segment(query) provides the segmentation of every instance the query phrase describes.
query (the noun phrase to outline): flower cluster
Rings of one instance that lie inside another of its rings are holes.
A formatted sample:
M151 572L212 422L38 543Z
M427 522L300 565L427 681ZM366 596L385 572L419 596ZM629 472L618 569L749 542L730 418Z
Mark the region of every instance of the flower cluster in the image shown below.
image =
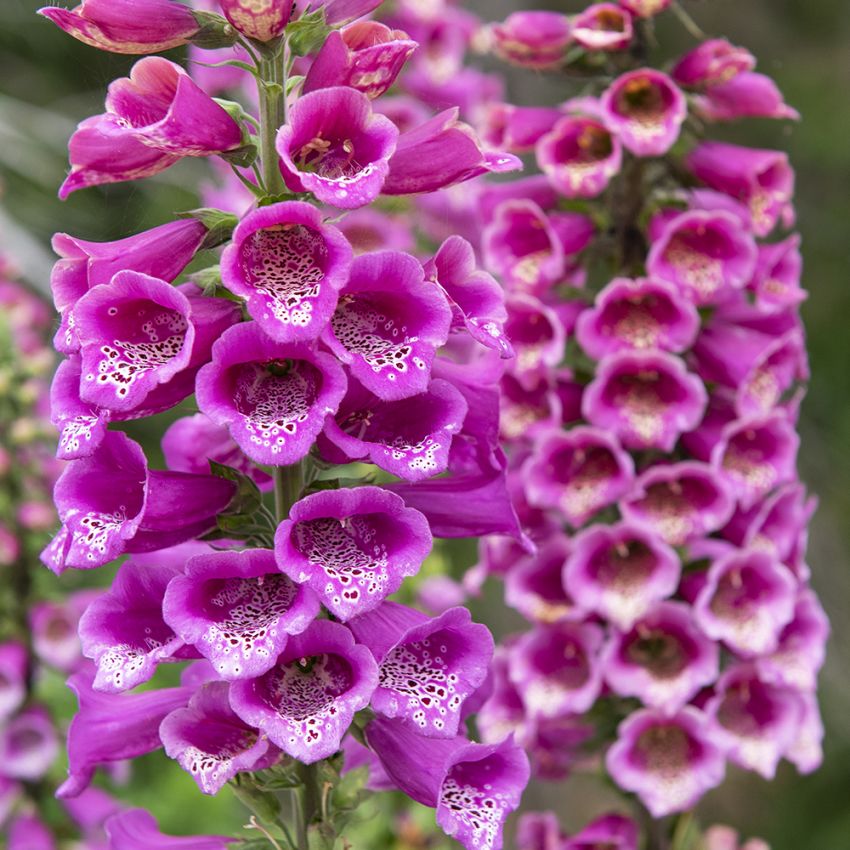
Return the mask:
M370 764L370 787L396 787L435 811L440 827L471 850L499 850L505 817L516 808L529 776L528 757L512 740L480 744L467 737L465 721L490 668L494 640L460 605L432 617L387 598L418 572L436 537L472 536L516 526L498 440L499 384L510 347L504 337L505 301L496 280L478 268L472 247L461 236L448 237L432 256L414 256L410 242L377 246L368 234L383 229L383 215L366 207L383 196L430 194L487 173L518 169L518 157L486 146L453 108L404 120L384 96L419 43L414 34L361 18L379 3L335 0L311 5L225 0L201 12L160 0L126 3L86 0L72 12L50 7L42 13L78 39L114 52L154 53L191 40L194 52L215 49L239 86L254 77L258 90L243 103L215 100L179 64L148 55L110 85L104 113L82 122L69 143L71 169L59 195L98 185L152 176L188 157L215 157L230 180L215 190L225 202L110 244L56 234L52 289L61 324L54 343L66 357L53 380L51 412L65 466L53 492L62 527L41 555L50 570L95 569L126 555L110 588L88 604L78 626L82 652L91 661L68 680L80 703L68 733L68 777L57 793L65 800L86 793L97 767L163 748L208 795L230 783L261 819L251 825L302 850L335 837L366 791L339 783L341 772ZM161 437L166 469L151 469L142 447L117 426L174 409L192 395L200 412L177 419ZM113 817L107 825L112 847L172 846L147 813L135 810ZM273 792L292 787L299 797L299 835L292 840ZM179 685L158 686L158 666L182 663ZM192 846L221 847L226 839L208 835Z

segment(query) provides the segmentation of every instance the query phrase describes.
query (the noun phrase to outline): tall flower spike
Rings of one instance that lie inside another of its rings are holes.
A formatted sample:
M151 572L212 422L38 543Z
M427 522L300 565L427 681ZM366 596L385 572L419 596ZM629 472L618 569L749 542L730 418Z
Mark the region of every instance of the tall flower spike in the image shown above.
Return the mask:
M233 682L229 698L234 711L249 725L260 730L289 756L309 765L332 755L340 748L342 739L357 711L367 706L378 681L377 666L368 648L355 644L350 631L340 624L316 620L305 632L291 638L273 668L258 678Z
M344 372L334 357L299 344L279 343L265 336L256 323L245 323L229 329L213 347L213 361L201 369L197 380L196 391L199 408L216 423L227 427L233 438L247 456L256 462L280 466L291 464L305 457L323 426L325 416L336 411L345 392L346 380Z
M319 613L318 601L311 591L297 585L276 570L273 552L263 549L251 549L240 552L219 552L192 557L186 565L185 575L177 575L169 583L163 602L163 618L179 636L210 661L219 677L226 680L253 678L263 674L273 667L291 635L303 632Z
M341 293L340 302L322 339L364 386L380 398L391 401L416 395L427 389L436 352L447 340L451 319L450 309L441 291L425 281L423 268L414 258L404 253L385 251L360 256L354 262L349 279Z
M336 617L345 622L376 607L390 594L398 590L404 578L415 574L431 548L431 534L426 518L417 511L407 507L399 496L378 487L363 486L352 489L314 493L295 503L275 534L275 555L278 568L293 580L309 586Z
M231 292L246 299L248 312L268 335L279 342L299 342L317 339L325 328L337 304L338 293L349 277L352 259L352 248L338 229L324 223L320 211L310 204L298 202L284 202L255 209L243 218L233 234L233 242L224 250L221 268L222 282Z

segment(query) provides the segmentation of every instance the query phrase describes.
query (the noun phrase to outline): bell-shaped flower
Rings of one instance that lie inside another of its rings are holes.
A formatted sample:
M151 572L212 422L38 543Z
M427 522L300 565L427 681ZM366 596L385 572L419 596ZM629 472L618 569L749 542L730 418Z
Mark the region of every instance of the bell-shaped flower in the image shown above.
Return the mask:
M533 295L519 294L507 298L506 305L508 316L505 326L505 334L510 340L515 356L510 364L512 374L524 388L532 388L560 364L565 355L567 338L565 327L556 311Z
M654 465L649 467L637 478L634 488L621 503L621 511L628 520L645 526L671 546L679 546L689 541L698 539L723 527L732 515L734 503L728 488L716 471L706 464L694 461L684 461L679 463Z
M285 29L295 8L294 4L289 3L284 0L218 0L218 4L227 19L237 31L255 41L262 42L269 42L280 36Z
M661 352L625 352L610 355L599 364L595 378L583 393L582 410L586 419L595 427L611 430L627 448L656 448L670 452L681 434L695 429L702 419L708 399L704 385L698 377L689 372L680 358Z
M398 589L405 578L416 574L431 548L432 540L427 520L419 511L406 507L400 496L378 487L362 486L358 488L319 492L308 496L293 505L288 518L280 524L275 536L275 555L278 568L294 581L309 586L333 614L343 622L373 609Z
M26 697L27 690L26 683L29 666L26 647L21 642L9 640L0 644L0 718L10 717L23 703Z
M58 670L69 673L79 668L83 661L81 645L78 633L78 623L87 606L100 595L100 590L87 589L72 593L60 600L47 600L36 603L30 608L29 621L33 650L41 663Z
M593 4L572 18L572 38L579 45L588 50L614 51L626 48L631 42L633 35L632 17L628 11L616 3L604 2Z
M364 255L355 259L348 282L340 293L340 300L322 340L363 386L383 400L392 401L409 397L427 390L437 349L447 341L451 320L451 309L441 291L426 281L421 264L409 254L383 251Z
M460 842L466 850L501 850L503 825L508 815L519 807L521 795L530 777L528 757L511 739L495 744L474 744L461 737L447 740L437 740L418 735L399 721L380 718L369 724L366 734L368 743L376 753L390 778L413 800L436 809L437 822L446 834Z
M602 687L602 669L598 659L604 635L600 627L592 623L558 623L536 626L519 638L511 650L509 661L509 676L518 690L527 711L533 717L556 718L571 714L580 714L588 710L599 695Z
M507 359L513 356L513 349L504 329L507 314L503 289L491 275L477 267L475 252L471 244L460 236L451 236L442 243L435 256L425 264L426 279L435 282L448 300L452 311L452 331L463 326L475 340L486 347L499 351L502 358Z
M371 207L364 207L349 213L336 225L352 246L355 256L379 250L389 250L413 253L415 249L414 238L411 231L409 218L401 214L395 213L391 215Z
M745 287L753 275L757 256L757 248L752 236L740 227L740 223L732 214L719 211L692 210L676 216L666 226L658 239L653 242L647 260L647 269L650 275L674 283L682 293L699 306L716 303L728 295L729 291Z
M326 22L332 26L345 24L362 17L373 11L381 4L382 0L309 0L304 11L314 11L321 8L324 12Z
M68 760L68 777L57 791L58 798L76 797L89 786L98 765L129 759L154 751L160 747L159 726L164 717L172 711L187 704L194 690L188 687L169 688L121 695L99 693L92 689L93 677L91 671L82 671L71 676L66 683L78 698L79 710L70 723L67 742Z
M563 112L558 109L549 107L523 106L499 102L484 104L479 122L479 131L483 140L489 145L515 153L521 153L533 151L535 146L553 127L563 116Z
M581 426L567 431L553 431L538 442L531 457L524 467L529 501L537 506L558 509L562 515L574 528L578 528L597 512L620 499L630 490L634 477L634 464L628 453L623 450L615 436L603 430Z
M289 114L289 122L278 131L277 148L281 158L284 177L290 189L296 192L312 192L319 201L343 209L354 209L372 202L381 191L389 171L389 160L396 148L398 129L387 117L373 112L369 97L343 85L314 91L298 99Z
M469 408L463 396L449 381L433 379L425 392L400 401L383 401L352 379L348 391L335 416L328 418L319 445L322 456L330 462L369 461L390 473L411 482L420 481L446 471L453 436L460 431Z
M663 11L671 5L672 0L619 0L620 5L636 16L643 18L649 18L658 14Z
M227 850L227 845L233 843L234 839L224 836L207 835L181 836L177 837L166 835L160 832L156 821L150 813L142 809L130 809L111 816L105 823L105 828L109 841L109 847L113 850Z
M776 650L782 630L793 620L797 591L797 584L790 570L762 551L740 550L714 561L708 571L705 583L694 601L693 617L704 633L714 640L721 640L740 657L754 657Z
M799 250L800 242L800 234L794 234L779 242L760 244L755 272L748 288L754 293L757 308L768 313L781 312L789 308L795 308L805 300L808 294L801 286L802 258Z
M483 174L511 172L522 168L522 162L513 154L485 150L471 126L459 120L459 109L454 107L438 114L423 124L400 135L396 149L389 162L389 173L382 192L388 195L402 195L432 192L464 182Z
M626 521L611 526L594 525L580 533L574 540L573 550L563 566L563 583L568 593L581 608L611 621L622 630L629 628L659 601L672 596L678 585L681 569L679 559L674 550L643 526Z
M516 376L507 372L502 380L500 388L500 432L506 443L532 441L541 435L551 431L562 424L562 404L550 376L540 376L535 384L527 386L528 382L518 380Z
M30 705L11 719L6 721L0 729L0 759L3 775L8 778L30 782L36 782L44 778L59 754L60 748L54 723L46 709L39 705Z
M725 774L725 760L723 752L708 730L706 716L698 709L688 706L670 717L657 709L644 709L631 713L619 726L616 741L607 752L606 767L612 778L622 789L635 793L654 818L690 809L707 791L721 784Z
M22 813L18 813L8 822L4 822L4 835L7 839L5 846L9 850L56 850L57 846L53 831L37 814Z
M279 343L266 336L256 323L245 323L229 329L213 346L213 361L199 371L196 387L198 406L214 423L227 427L238 446L255 462L281 466L294 463L306 456L325 423L325 417L337 410L346 390L346 376L334 357L299 343Z
M161 57L148 57L135 64L129 78L120 78L110 85L106 101L106 112L82 122L69 142L71 171L60 189L60 198L66 198L71 192L91 186L147 177L164 170L185 156L207 156L235 149L242 145L242 130L226 111L196 85L181 67Z
M760 73L744 72L736 75L727 82L712 86L706 90L704 94L695 98L695 109L700 116L709 121L722 122L734 121L747 117L799 120L800 116L797 110L785 103L782 93L771 78Z
M571 30L569 18L562 14L546 11L524 11L511 14L504 22L492 25L490 32L494 52L503 59L521 67L541 70L555 68L565 60L567 49L571 41Z
M673 68L671 75L676 82L686 87L701 89L727 83L739 74L754 69L756 61L752 54L744 48L733 45L725 39L707 39L682 57Z
M192 776L202 793L214 795L240 771L262 769L276 753L269 753L269 741L241 721L229 704L229 684L215 680L204 685L192 696L187 707L175 709L164 718L158 729L166 754L177 761L184 770Z
M721 825L713 825L704 831L703 840L705 844L705 850L770 850L769 844L758 838L752 838L743 843L739 842L738 832L730 827Z
M602 95L601 106L606 124L612 132L616 133L624 147L637 157L648 157L661 156L668 152L678 138L681 126L687 115L687 105L683 94L666 74L649 68L643 68L620 75Z
M305 94L319 89L337 86L347 86L363 93L371 99L378 98L392 86L407 61L420 45L401 30L393 29L375 21L365 21L352 24L340 30L334 30L327 37L312 63L304 81L303 90Z
M221 551L192 557L186 565L184 573L174 576L166 589L162 609L163 618L180 638L192 645L209 660L219 677L226 680L256 678L272 668L291 635L303 632L319 613L318 601L311 591L296 584L278 572L272 550L251 549L243 551Z
M750 148L714 141L706 141L701 143L687 156L687 164L696 177L710 188L725 193L746 206L751 212L753 230L757 236L767 236L780 220L785 227L793 225L794 217L792 202L794 191L794 175L785 152Z
M103 441L108 423L112 417L109 411L102 410L95 404L84 402L80 397L80 387L82 376L82 369L79 356L73 356L60 363L54 375L50 393L51 422L55 425L59 433L56 456L62 460L73 460L90 456Z
M616 278L597 294L593 308L582 312L576 323L576 338L586 353L597 360L618 351L656 349L677 353L690 348L697 336L700 326L699 314L693 304L681 295L671 283L653 278Z
M342 739L356 712L367 706L378 682L377 665L366 646L356 645L350 631L340 624L318 619L302 634L291 637L274 667L258 678L237 681L231 685L230 702L237 715L249 725L259 730L288 755L307 765L333 755L340 748Z
M558 815L552 811L543 811L541 812L526 812L518 817L516 833L516 845L519 850L560 850L565 838L561 830Z
M71 462L64 470L54 489L54 498L63 527L42 554L42 561L57 574L69 567L92 568L104 565L125 552L141 552L164 548L201 535L215 526L215 517L227 507L236 489L234 483L214 476L150 470L141 447L121 432L108 432L98 449L89 457Z
M624 630L613 635L603 653L603 667L606 684L619 696L639 698L645 705L670 713L677 711L703 688L712 685L719 675L719 645L703 634L694 622L690 606L677 602L662 602Z
M620 141L598 119L583 115L569 115L561 118L548 133L539 140L535 148L537 163L559 193L568 198L595 198L603 192L611 180L620 170L622 162L622 147Z
M267 335L279 342L301 342L317 339L325 328L337 304L338 293L349 277L353 250L338 228L324 223L320 211L310 204L299 202L283 202L258 208L248 213L234 231L233 240L223 253L221 266L222 282L230 291L246 300L247 310Z
M788 748L785 753L785 757L803 774L808 774L818 769L823 761L823 748L824 728L819 708L816 693L803 693L803 714L796 739Z
M452 738L457 735L465 702L484 683L493 653L493 639L486 626L472 622L468 608L454 607L432 619L413 609L389 602L351 621L350 627L358 641L369 647L379 665L378 686L371 699L371 706L378 714L403 721L420 735L437 738Z
M110 52L125 54L145 54L159 52L183 45L201 29L190 8L171 0L83 0L78 6L71 10L61 7L45 7L37 11L68 34L87 45Z
M597 818L577 833L567 838L560 846L560 850L592 850L596 848L604 847L608 850L638 850L639 832L637 823L628 817L618 814L608 814ZM540 850L550 850L543 846Z

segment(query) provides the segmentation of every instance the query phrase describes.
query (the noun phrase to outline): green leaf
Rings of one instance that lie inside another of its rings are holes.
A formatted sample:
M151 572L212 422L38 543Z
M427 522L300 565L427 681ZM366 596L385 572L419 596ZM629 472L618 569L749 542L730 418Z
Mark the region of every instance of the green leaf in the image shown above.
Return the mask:
M319 9L289 23L286 30L287 41L293 54L299 56L305 56L315 52L319 49L330 34L331 29L326 23L324 9Z
M234 468L209 460L210 471L214 476L235 482L237 486L237 491L226 511L219 518L243 517L252 518L254 513L262 506L262 494L253 480Z
M332 792L333 810L355 810L362 800L369 777L369 770L367 765L347 773L339 779Z

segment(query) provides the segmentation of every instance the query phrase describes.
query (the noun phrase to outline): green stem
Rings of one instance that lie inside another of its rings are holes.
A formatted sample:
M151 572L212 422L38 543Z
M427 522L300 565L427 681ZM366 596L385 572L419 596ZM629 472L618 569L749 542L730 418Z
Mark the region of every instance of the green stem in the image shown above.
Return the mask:
M300 497L304 484L304 466L303 461L290 466L276 467L274 473L275 515L278 523L288 518L290 508Z
M259 77L258 89L260 108L260 154L266 191L273 196L285 193L285 185L280 171L279 160L275 145L277 132L286 120L285 90L286 84L285 55L285 46L282 41L279 49L269 56L261 59L258 65Z
M316 765L300 764L299 772L302 782L299 797L301 804L301 815L298 822L298 850L309 850L309 827L317 815L321 815L321 794L318 782L318 776Z

